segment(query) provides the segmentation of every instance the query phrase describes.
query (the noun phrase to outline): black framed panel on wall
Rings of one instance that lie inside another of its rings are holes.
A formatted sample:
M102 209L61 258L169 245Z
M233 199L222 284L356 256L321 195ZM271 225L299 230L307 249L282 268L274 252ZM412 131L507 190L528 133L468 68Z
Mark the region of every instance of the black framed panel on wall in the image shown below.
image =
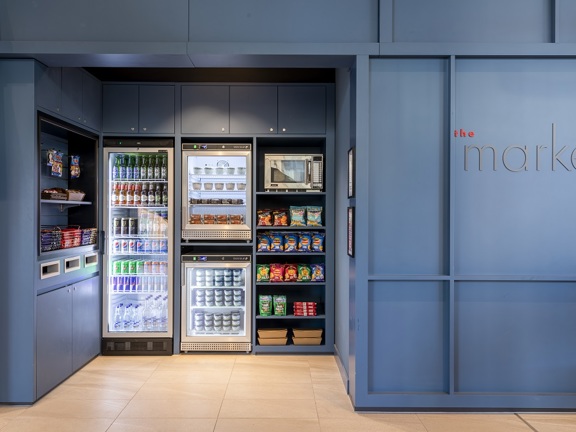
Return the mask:
M354 239L355 229L354 223L355 209L354 207L348 207L347 212L347 253L350 257L354 257L354 247L355 243Z
M348 198L353 198L355 195L355 148L351 148L348 152Z

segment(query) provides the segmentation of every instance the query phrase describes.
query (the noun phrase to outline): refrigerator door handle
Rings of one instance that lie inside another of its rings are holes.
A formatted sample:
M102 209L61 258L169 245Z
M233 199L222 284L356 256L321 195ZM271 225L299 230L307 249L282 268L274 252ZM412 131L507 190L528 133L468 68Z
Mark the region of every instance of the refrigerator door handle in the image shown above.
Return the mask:
M106 233L103 229L101 232L101 246L102 254L105 255L106 253Z

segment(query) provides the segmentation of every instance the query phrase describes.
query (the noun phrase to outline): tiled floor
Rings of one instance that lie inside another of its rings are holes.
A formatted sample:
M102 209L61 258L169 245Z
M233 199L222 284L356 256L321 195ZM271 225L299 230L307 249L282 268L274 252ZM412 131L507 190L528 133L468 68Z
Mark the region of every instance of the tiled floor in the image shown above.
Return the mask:
M99 357L31 407L0 406L0 432L184 432L261 432L309 432L353 432L358 431L415 432L576 432L576 414L430 414L416 413L394 414L360 414L353 411L332 356L289 356L217 355L196 354L167 357Z

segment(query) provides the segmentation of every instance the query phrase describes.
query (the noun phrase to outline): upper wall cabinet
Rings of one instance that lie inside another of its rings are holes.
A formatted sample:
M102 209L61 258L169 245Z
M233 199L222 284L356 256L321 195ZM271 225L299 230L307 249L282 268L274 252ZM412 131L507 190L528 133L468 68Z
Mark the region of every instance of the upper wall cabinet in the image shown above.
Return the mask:
M283 85L279 86L273 85L187 85L182 87L182 133L189 134L252 134L256 135L267 134L324 134L326 130L326 87L321 85L301 86Z
M39 73L37 84L37 104L44 109L58 114L78 124L97 130L101 129L102 97L101 92L102 86L99 80L80 68L46 68Z
M182 109L182 133L191 134L214 134L229 133L230 125L229 117L230 113L230 95L229 86L217 85L186 85L182 87L181 101Z
M124 134L174 134L175 97L173 85L156 85L148 84L144 85L126 84L106 84L103 89L103 133Z
M294 133L305 134L324 134L326 131L326 87L322 86L280 86L278 89L278 123L279 133L284 134L290 134Z

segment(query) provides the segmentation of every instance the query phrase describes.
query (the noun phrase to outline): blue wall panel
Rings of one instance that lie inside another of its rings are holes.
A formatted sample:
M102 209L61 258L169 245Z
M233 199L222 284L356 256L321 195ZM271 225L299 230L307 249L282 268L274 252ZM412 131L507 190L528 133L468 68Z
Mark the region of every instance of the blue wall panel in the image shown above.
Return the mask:
M194 42L236 42L265 43L278 42L301 43L329 43L333 42L356 43L369 43L378 41L378 0L342 0L335 2L328 0L315 1L297 0L288 1L274 0L265 1L247 0L240 2L232 2L225 0L213 0L209 2L198 0L190 0L189 41Z
M370 81L371 102L370 109L370 163L369 167L370 207L370 220L368 230L369 272L373 274L445 274L447 270L446 230L447 182L447 88L447 61L434 59L420 60L371 60ZM363 166L357 169L362 172Z
M526 42L539 43L550 42L552 37L551 23L552 7L552 0L481 0L393 0L393 42L451 42L508 43ZM384 28L385 34L390 33Z
M572 0L557 0L558 18L558 28L559 40L556 42L567 43L572 43L576 42L576 27L574 24L576 21L576 3Z
M412 282L390 281L388 282L370 282L369 287L369 301L368 322L369 326L368 363L369 392L448 392L447 366L447 290L443 282L411 281Z
M574 118L576 110L576 60L457 60L456 93L456 126L458 137L454 139L456 158L455 238L456 274L575 275L576 249L576 224L568 222L576 220L576 200L572 199L569 186L576 178L576 168L570 156L576 148ZM474 147L491 146L484 148L480 167L479 150ZM555 143L552 138L552 124L556 127ZM473 131L474 137L459 136Z
M532 282L461 282L456 284L455 306L456 324L455 350L456 354L456 383L455 388L456 392L523 393L576 393L576 331L576 283Z

